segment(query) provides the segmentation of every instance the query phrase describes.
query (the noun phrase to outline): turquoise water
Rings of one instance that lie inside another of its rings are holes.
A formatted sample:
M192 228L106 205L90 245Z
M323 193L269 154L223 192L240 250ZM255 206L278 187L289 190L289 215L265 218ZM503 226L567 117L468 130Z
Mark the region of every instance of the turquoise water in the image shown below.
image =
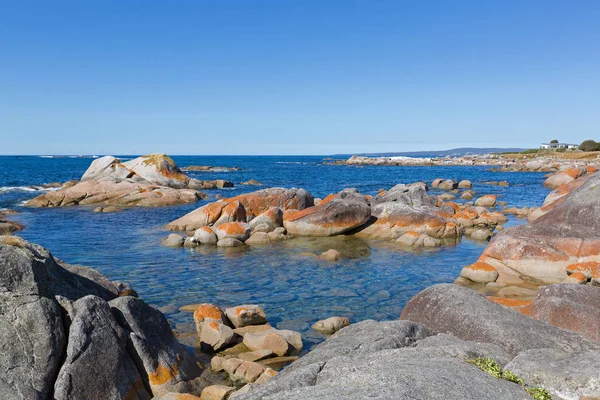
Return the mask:
M223 306L251 303L262 304L274 326L302 331L308 347L323 338L309 329L316 320L335 315L347 316L354 322L371 318L380 320L397 318L406 302L419 291L431 284L454 281L463 266L475 262L486 245L466 239L454 246L419 252L403 251L392 243L341 237L325 239L294 239L266 246L239 250L200 247L196 249L172 249L159 246L160 239L168 233L162 229L165 224L214 199L217 194L228 197L257 189L238 184L254 178L265 186L304 187L317 198L353 186L364 194L376 194L379 188L388 188L396 184L420 181L430 182L435 178L470 179L478 195L493 193L511 206L535 206L540 204L549 191L542 186L544 175L539 173L492 173L481 167L359 167L322 165L323 157L255 157L181 156L172 158L181 166L192 165L238 166L242 171L188 173L200 179L229 179L237 185L233 188L206 192L211 198L192 205L149 209L135 209L113 214L92 213L90 208L29 209L21 206L22 202L39 194L26 186L80 178L92 159L81 158L0 157L0 208L18 209L22 213L14 218L27 227L19 235L50 249L54 255L68 262L95 267L112 279L130 282L145 300L161 308L176 328L191 331L193 322L190 314L177 311L180 306L193 303L210 302ZM306 253L319 253L330 248L337 248L345 258L335 263L321 261ZM485 181L509 181L510 187L491 186ZM509 224L521 223L511 217Z

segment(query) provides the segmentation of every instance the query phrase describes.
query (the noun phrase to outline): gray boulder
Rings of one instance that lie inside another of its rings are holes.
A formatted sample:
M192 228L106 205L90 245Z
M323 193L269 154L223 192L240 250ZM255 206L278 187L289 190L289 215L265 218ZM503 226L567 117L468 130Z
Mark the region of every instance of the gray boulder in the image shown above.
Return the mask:
M534 349L519 354L513 361L506 365L505 370L510 370L524 380L526 384L533 386L541 386L552 392L553 398L578 399L586 397L593 398L600 398L600 351L588 351L573 353L567 353L550 349Z
M385 322L365 321L343 329L263 385L250 387L249 392L236 398L244 400L265 399L421 399L530 399L524 390L516 384L496 379L465 361L478 356L495 357L505 360L510 358L498 346L463 341L448 335L431 336L427 329L407 321L393 321Z
M117 298L109 303L118 321L128 332L129 343L128 349L139 370L144 371L147 376L147 383L155 396L169 391L169 387L180 382L191 380L199 376L201 371L193 355L186 351L175 338L168 322L161 312L151 307L141 300L133 297L126 296Z
M66 346L66 336L64 332L60 308L57 303L49 299L35 295L28 295L5 293L0 293L0 365L0 399L44 399L50 397L54 381L58 373Z
M499 305L488 300L483 296L470 289L450 284L440 284L429 287L418 294L409 301L402 312L401 319L411 321L422 324L435 331L442 333L449 333L461 339L466 340L496 344L509 354L515 356L522 351L539 348L548 348L572 352L588 350L600 350L600 343L588 340L573 332L551 326Z
M116 321L107 303L103 300L95 296L87 296L74 302L73 307L74 315L71 315L72 322L70 326L66 357L60 370L54 386L54 396L56 400L69 399L91 399L101 397L113 399L150 399L150 395L144 387L141 376L126 351L127 339L127 333Z

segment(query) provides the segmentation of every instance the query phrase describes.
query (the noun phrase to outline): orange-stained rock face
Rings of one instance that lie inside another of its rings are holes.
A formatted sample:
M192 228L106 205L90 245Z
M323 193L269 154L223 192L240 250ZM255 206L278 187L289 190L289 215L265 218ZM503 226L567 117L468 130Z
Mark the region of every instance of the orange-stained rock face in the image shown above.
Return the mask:
M487 296L488 300L492 301L496 303L516 310L520 310L525 307L531 304L532 300L525 300L511 299L504 297Z
M235 310L235 314L238 316L240 316L248 311L248 308L246 307L236 307Z
M597 275L600 267L600 263L596 262L581 262L579 263L571 264L566 267L566 272L569 274L575 274L580 273L584 275L588 278L592 278L595 274Z
M216 223L231 222L238 221L249 222L257 216L267 211L272 207L276 207L284 211L289 210L302 210L315 204L311 195L303 189L294 189L272 188L240 195L209 204L191 212L167 225L167 229L174 230L195 230L203 226L211 226Z
M585 167L586 169L586 173L589 174L597 172L599 170L596 167L589 165Z
M468 268L477 271L486 271L490 272L492 271L496 271L496 269L490 265L484 262L480 261L478 261L465 268Z
M223 232L228 235L236 235L243 234L247 231L247 227L238 222L230 222L222 225L218 227L218 231Z
M159 364L155 370L155 371L149 374L148 377L150 385L154 386L158 386L163 385L172 381L177 377L179 370L179 366L180 360L179 357L174 365L167 365Z
M445 204L453 208L455 212L455 213L459 213L461 210L460 206L457 203L453 202L446 202Z
M195 309L194 314L194 320L202 322L206 319L211 319L219 321L223 321L223 314L220 308L213 304L205 303L207 304L202 304Z

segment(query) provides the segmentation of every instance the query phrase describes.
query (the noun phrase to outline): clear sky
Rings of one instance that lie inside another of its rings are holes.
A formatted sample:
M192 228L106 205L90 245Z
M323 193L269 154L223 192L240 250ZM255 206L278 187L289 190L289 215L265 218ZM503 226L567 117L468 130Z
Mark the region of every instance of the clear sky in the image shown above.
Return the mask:
M157 152L176 154L319 154L427 150L469 146L534 147L551 139L578 143L587 138L600 139L600 0L505 0L441 1L219 0L152 0L0 1L0 154L134 154Z

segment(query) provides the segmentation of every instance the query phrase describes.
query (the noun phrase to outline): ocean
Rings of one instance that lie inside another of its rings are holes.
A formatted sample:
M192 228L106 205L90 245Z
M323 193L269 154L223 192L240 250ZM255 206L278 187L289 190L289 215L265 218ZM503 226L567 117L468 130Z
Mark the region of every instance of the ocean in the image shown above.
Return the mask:
M0 161L0 208L16 209L22 213L11 218L27 227L17 235L48 248L54 256L70 263L94 267L113 280L128 281L143 299L161 309L176 329L183 332L194 331L192 315L178 310L185 304L209 302L223 307L251 303L263 305L271 323L278 328L296 330L302 332L306 349L324 339L309 327L318 320L336 315L349 317L353 322L369 319L382 320L397 319L405 303L422 289L433 284L454 281L462 267L476 261L486 244L463 238L458 245L419 251L406 251L391 242L361 240L351 237L293 239L262 247L224 249L213 247L200 247L193 249L174 249L161 246L159 241L170 232L164 230L165 224L215 199L216 194L227 197L268 187L303 187L317 198L352 187L364 194L375 195L380 188L388 189L396 184L423 181L430 183L435 177L472 181L477 195L496 194L499 200L516 207L539 206L549 191L542 186L544 173L494 173L483 167L420 167L323 165L324 156L172 156L178 166L203 165L239 167L240 171L218 172L187 172L190 176L200 179L225 179L234 182L235 188L205 191L210 198L191 205L145 209L133 209L111 214L90 212L94 207L77 207L38 209L24 207L23 202L41 193L40 185L80 178L93 159L88 157L1 156ZM338 249L345 257L334 263L319 260L307 253L319 253L330 248ZM510 187L492 186L485 181L509 181ZM252 178L262 183L261 187L239 185ZM509 216L508 226L525 222ZM442 193L431 189L430 194Z

